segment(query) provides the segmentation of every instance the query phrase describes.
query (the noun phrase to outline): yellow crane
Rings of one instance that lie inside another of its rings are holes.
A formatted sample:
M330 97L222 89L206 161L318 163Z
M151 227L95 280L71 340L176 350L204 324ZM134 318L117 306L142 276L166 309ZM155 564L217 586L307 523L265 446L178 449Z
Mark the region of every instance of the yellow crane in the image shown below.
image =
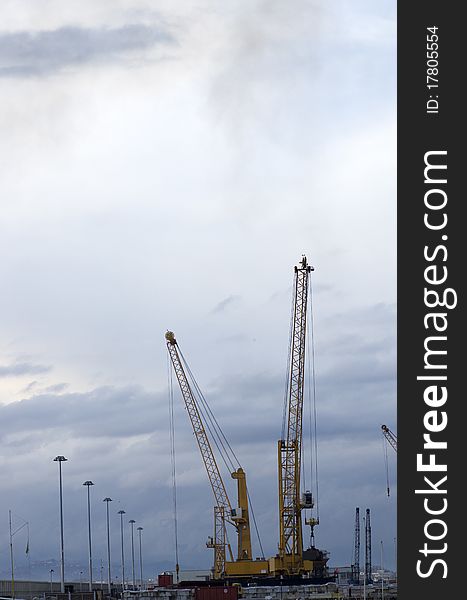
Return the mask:
M276 578L280 576L308 576L326 578L327 553L313 547L303 550L302 510L314 508L314 500L310 491L301 494L302 427L303 415L308 292L310 272L314 270L304 255L299 265L295 267L292 326L286 407L287 426L282 439L278 443L279 523L279 537L278 554L266 560L262 559L252 560L250 530L248 512L248 497L245 472L240 468L230 474L237 481L238 509L233 509L224 486L199 410L184 369L174 334L170 332L166 333L167 346L212 488L216 502L214 536L209 544L215 551L214 577L235 580L255 576ZM237 559L233 560L229 544L226 540L226 523L232 523L238 532L238 546ZM311 526L313 539L313 529L319 522L318 518L310 518L304 522ZM230 560L226 560L226 547L229 552Z
M165 335L168 351L180 388L182 395L214 495L216 505L214 509L214 536L208 540L207 546L214 549L214 578L218 579L230 575L236 576L264 574L267 570L267 561L257 560L252 561L252 554L246 476L244 470L240 467L231 473L231 477L237 481L238 506L233 509L220 472L214 454L196 399L186 373L179 348L173 332L169 331ZM237 557L234 561L231 549L226 536L226 523L233 525L237 533ZM226 561L226 547L230 559Z
M313 563L303 559L302 509L314 507L311 492L301 495L301 454L305 361L307 305L309 284L308 283L309 275L313 268L308 263L304 255L299 265L295 267L293 309L287 400L287 420L286 437L278 441L279 518L279 554L273 559L272 572L290 575L302 574L312 571ZM317 523L309 523L313 526Z
M270 559L270 571L273 576L283 575L292 577L303 576L324 581L329 580L326 566L328 559L327 553L314 547L314 527L319 524L319 517L306 519L304 523L311 526L311 547L303 550L303 534L302 511L314 508L314 499L312 493L308 490L301 494L302 429L304 397L305 365L305 356L307 333L307 311L310 273L314 270L304 255L298 266L294 267L294 280L287 392L285 408L285 417L282 439L278 441L279 523L279 535L278 554Z

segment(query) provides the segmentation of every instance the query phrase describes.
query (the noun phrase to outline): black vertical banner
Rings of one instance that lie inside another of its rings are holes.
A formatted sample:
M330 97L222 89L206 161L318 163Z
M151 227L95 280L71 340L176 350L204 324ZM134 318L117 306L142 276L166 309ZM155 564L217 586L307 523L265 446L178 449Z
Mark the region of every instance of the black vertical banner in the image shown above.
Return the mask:
M466 470L465 465L467 432L462 409L466 401L461 379L467 368L463 338L466 334L464 301L467 230L464 207L467 203L466 193L461 187L461 180L467 171L463 166L466 123L463 79L466 71L465 24L461 15L462 3L427 0L423 2L399 2L398 11L398 573L399 599L429 600L467 597L461 565L466 552L460 547L466 536L466 526L461 504L465 504L463 486Z

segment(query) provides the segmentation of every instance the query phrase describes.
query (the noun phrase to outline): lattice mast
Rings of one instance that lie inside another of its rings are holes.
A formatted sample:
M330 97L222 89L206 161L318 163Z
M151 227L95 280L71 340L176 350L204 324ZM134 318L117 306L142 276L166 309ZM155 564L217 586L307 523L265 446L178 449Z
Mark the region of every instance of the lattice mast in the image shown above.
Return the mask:
M371 532L370 509L366 508L365 531L365 575L364 573L366 583L368 584L372 582L372 559L371 555L372 551Z
M355 522L354 545L354 562L352 566L352 579L354 584L358 585L360 581L360 517L359 508L357 506L355 516Z
M299 573L303 564L303 542L301 513L303 508L313 508L313 502L309 493L302 503L300 492L301 453L304 386L307 306L309 273L314 269L308 264L304 255L299 266L295 267L292 329L290 355L290 365L287 398L287 425L286 438L278 441L279 483L279 556L287 559L287 570L292 573Z

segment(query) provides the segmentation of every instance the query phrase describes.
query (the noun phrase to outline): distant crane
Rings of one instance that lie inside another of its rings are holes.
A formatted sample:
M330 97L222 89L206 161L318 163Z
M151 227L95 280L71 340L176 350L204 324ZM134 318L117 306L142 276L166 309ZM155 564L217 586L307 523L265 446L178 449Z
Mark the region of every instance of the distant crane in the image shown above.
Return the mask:
M351 566L352 574L352 581L355 585L359 585L360 581L360 515L359 508L357 506L355 516L355 523L354 546L354 561Z
M393 449L397 454L397 437L384 423L381 427L383 438L386 440L387 444L384 445L384 452L386 473L387 483L387 496L390 497L389 476L389 469L387 451L387 445L388 443Z
M387 441L396 452L397 452L397 437L387 426L383 424L381 427L383 435Z
M371 530L370 513L370 509L368 508L366 509L365 530L365 571L364 575L366 584L372 584L372 556L371 558L372 550Z

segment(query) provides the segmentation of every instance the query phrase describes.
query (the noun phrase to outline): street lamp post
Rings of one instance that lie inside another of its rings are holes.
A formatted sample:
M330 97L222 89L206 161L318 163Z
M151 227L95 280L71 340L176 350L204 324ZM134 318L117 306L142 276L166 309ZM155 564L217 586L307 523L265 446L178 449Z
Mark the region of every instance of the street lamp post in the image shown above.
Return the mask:
M363 600L366 600L366 589L367 569L367 551L365 547L365 565L364 572L363 591ZM366 529L366 520L365 516L362 517L364 526Z
M65 571L64 556L64 544L63 521L63 504L62 481L62 470L61 463L68 460L63 456L57 456L52 460L58 462L59 468L59 491L60 513L60 541L61 543L60 548L61 556L60 560L61 572L61 585L60 589L61 593L65 593L65 576L64 569Z
M397 540L395 536L393 540L394 542L394 551L395 569L395 577L397 583Z
M143 526L142 528L141 526L137 528L139 537L139 556L140 576L140 589L143 590L143 576L142 555L142 536Z
M50 593L54 592L53 591L53 577L54 569L50 569Z
M383 556L383 540L381 540L381 600L384 600L384 575Z
M105 497L103 501L106 502L106 508L107 530L107 549L108 571L108 590L109 596L111 593L111 575L110 540L110 536L109 513L109 503L113 500L109 497Z
M92 566L92 549L91 526L91 522L90 499L90 487L95 484L91 481L86 481L82 484L87 487L87 504L88 526L88 534L89 556L89 591L92 591L92 583L93 579Z
M122 592L124 591L125 581L124 559L124 543L123 522L123 516L125 513L124 509L117 512L120 516L121 541L121 553L122 575Z
M135 569L134 552L134 525L136 521L132 518L129 522L131 526L131 540L132 562L132 579L133 591L136 587Z

